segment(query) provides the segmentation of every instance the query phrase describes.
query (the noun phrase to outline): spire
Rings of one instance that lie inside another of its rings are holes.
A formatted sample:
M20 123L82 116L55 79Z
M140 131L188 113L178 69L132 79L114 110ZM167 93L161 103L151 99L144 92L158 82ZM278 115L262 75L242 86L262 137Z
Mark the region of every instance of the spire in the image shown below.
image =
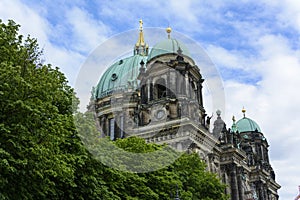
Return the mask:
M134 55L138 54L147 56L148 54L148 48L149 48L147 44L146 44L144 40L143 27L143 21L141 20L139 20L139 31L140 29L138 40L135 46L134 53Z
M166 29L166 31L168 35L168 39L170 39L170 34L172 30L171 27L168 26Z

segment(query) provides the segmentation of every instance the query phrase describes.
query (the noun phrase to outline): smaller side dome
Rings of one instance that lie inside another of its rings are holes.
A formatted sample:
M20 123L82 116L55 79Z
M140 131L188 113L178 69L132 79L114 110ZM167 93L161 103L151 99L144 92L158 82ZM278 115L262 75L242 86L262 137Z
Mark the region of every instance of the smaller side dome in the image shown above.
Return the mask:
M245 132L249 132L256 131L261 132L261 130L258 124L253 120L249 118L245 117L243 118L238 121L237 121L236 125L237 129L239 132L240 133Z
M177 40L175 39L169 38L164 40L163 40L158 43L155 45L153 47L150 52L148 56L148 60L150 60L155 57L161 55L166 54L173 53L177 54L179 49L181 49L183 55L185 55L191 57L188 49L184 44Z

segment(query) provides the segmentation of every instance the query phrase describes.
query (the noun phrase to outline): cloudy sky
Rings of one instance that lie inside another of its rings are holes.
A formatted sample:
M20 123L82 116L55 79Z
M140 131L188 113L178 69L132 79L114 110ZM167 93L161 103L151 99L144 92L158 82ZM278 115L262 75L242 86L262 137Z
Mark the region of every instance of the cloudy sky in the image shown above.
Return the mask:
M277 182L283 186L280 190L280 199L293 199L297 193L297 187L300 183L300 172L298 164L299 157L298 152L300 141L300 96L299 92L300 80L300 2L296 0L246 0L232 1L216 0L212 1L196 0L166 0L162 1L144 0L137 1L131 0L116 1L52 0L39 1L35 0L0 0L0 19L6 22L8 19L12 19L21 25L20 32L25 35L29 34L38 39L40 45L44 50L44 58L47 62L59 67L66 75L72 86L74 86L78 75L87 58L97 47L118 34L131 30L138 30L138 20L143 19L145 27L153 27L164 28L170 25L173 30L185 35L200 44L215 65L222 79L226 99L225 103L226 109L223 113L223 118L230 127L233 114L238 119L242 117L241 108L245 107L247 111L246 115L257 122L267 138L270 145L270 157L277 176ZM101 74L106 67L99 67L95 73Z

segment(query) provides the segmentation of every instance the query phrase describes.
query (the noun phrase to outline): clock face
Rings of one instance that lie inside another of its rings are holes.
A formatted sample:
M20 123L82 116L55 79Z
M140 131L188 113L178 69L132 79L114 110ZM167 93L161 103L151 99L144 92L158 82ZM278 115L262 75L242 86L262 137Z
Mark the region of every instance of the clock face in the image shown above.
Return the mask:
M163 110L158 110L156 114L156 118L158 119L162 119L164 117L165 113L165 111Z

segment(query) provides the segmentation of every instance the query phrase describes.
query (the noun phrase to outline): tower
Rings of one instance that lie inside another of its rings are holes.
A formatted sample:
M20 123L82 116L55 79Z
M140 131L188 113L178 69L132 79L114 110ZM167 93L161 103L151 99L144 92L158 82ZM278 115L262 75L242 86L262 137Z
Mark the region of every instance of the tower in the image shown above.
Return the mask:
M234 200L255 199L278 199L279 197L276 191L281 187L275 180L275 173L269 161L268 149L269 145L260 128L256 122L246 116L246 111L243 107L242 111L244 117L236 122L235 117L233 117L233 123L230 130L223 129L223 130L220 136L221 158L221 171L223 182L229 185L228 192Z

